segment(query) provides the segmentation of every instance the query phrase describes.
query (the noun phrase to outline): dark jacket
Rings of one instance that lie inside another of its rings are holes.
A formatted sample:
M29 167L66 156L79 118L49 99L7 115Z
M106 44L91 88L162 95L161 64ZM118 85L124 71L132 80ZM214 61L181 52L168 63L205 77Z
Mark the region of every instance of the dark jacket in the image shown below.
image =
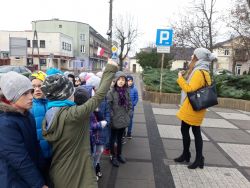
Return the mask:
M1 188L8 188L12 187L19 188L41 188L44 184L44 180L38 168L41 167L40 159L41 153L38 141L37 140L36 128L34 118L29 112L23 114L19 112L14 108L0 101L0 109L3 113L0 114L0 176L0 180Z
M36 124L37 136L37 138L40 144L41 150L42 148L42 153L45 158L50 158L51 156L51 150L50 146L47 141L43 138L42 133L42 122L45 116L46 112L48 108L47 109L47 104L48 100L46 99L33 99L33 103L32 107L30 111L34 116Z
M110 122L111 128L116 129L124 128L128 127L130 122L130 118L132 115L132 104L129 93L128 89L127 88L125 94L127 101L128 99L128 108L123 107L118 104L119 100L119 95L115 88L112 88L108 93L107 98L110 109Z

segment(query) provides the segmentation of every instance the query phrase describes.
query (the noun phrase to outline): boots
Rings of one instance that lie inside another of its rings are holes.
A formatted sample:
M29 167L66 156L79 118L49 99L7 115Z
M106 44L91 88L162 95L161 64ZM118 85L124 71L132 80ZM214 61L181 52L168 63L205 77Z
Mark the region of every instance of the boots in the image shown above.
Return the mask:
M187 167L190 169L196 169L198 167L202 169L204 168L204 157L203 156L200 158L196 158L194 162L190 165Z
M114 167L119 167L119 163L116 157L112 156L111 155L110 160L111 162Z
M96 176L98 176L98 178L101 178L102 176L100 165L98 162L95 168L96 172Z
M190 152L186 152L184 153L183 151L182 155L181 155L177 158L174 159L175 162L180 162L178 163L186 162L190 162L191 154Z

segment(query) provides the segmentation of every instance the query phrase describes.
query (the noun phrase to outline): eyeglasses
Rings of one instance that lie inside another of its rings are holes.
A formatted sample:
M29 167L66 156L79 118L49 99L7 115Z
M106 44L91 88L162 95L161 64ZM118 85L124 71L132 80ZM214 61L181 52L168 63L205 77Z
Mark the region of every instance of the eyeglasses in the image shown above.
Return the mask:
M34 89L41 89L41 86L43 85L32 85Z

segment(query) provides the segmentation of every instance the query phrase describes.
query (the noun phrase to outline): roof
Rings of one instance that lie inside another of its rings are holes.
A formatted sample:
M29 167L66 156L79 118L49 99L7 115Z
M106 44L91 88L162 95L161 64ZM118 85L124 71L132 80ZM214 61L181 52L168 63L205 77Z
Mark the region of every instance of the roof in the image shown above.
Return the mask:
M190 60L192 55L193 55L194 48L178 47L174 47L172 48L171 49L171 54L175 55L174 56L174 60Z

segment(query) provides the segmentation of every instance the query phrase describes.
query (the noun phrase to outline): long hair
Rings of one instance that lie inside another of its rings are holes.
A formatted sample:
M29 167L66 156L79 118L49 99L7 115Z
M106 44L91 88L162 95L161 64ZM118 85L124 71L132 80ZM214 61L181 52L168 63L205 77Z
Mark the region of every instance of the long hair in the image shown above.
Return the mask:
M194 54L193 57L191 60L190 64L188 65L188 69L184 75L185 78L188 79L192 72L194 68L196 63L198 60L198 59Z

